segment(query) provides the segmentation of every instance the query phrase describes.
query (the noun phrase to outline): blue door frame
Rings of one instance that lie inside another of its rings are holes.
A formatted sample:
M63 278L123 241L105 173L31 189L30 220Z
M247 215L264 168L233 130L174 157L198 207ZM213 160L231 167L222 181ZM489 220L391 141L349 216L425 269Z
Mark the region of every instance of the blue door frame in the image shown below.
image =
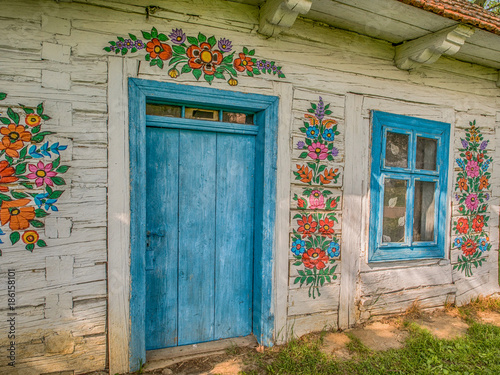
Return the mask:
M129 78L129 129L130 151L130 200L131 220L130 224L131 266L130 318L129 359L130 371L137 371L141 363L146 362L145 326L146 264L145 260L146 248L146 206L145 202L146 188L146 102L173 102L196 106L218 107L237 112L255 112L255 122L259 127L256 141L255 216L254 274L253 289L253 333L261 345L272 346L274 327L274 317L272 312L273 288L274 234L275 217L278 110L278 98L274 96L241 93L209 88L190 86Z

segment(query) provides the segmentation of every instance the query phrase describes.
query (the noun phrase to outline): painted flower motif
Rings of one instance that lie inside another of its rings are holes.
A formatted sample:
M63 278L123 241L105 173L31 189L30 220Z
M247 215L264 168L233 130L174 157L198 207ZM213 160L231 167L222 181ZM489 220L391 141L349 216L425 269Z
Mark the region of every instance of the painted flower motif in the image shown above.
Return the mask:
M300 239L296 239L292 244L292 248L291 250L294 254L298 256L303 254L305 250L305 241L304 241Z
M487 177L485 176L481 176L479 184L479 188L480 190L485 189L487 189L489 185L489 181Z
M253 72L253 67L254 63L252 62L252 58L242 53L240 53L238 58L234 60L233 65L236 70L240 72L242 72L246 70Z
M302 256L302 260L305 267L311 269L315 268L319 270L325 268L328 261L328 257L325 252L318 248L309 248Z
M457 222L456 230L460 233L464 234L467 233L467 232L469 228L468 219L466 218L459 218Z
M126 39L124 42L125 47L128 49L133 49L131 48L135 47L135 42L130 39Z
M334 157L338 156L339 152L337 148L335 147L333 147L331 151L331 155Z
M480 176L479 175L479 167L476 161L475 161L472 160L467 163L466 170L468 177L472 178Z
M173 53L172 48L168 45L160 42L158 38L154 38L149 42L148 42L146 46L146 51L151 55L149 56L153 59L158 58L162 60L167 60L171 58Z
M135 43L135 48L137 48L139 50L144 49L144 45L145 46L143 41L141 40L136 40Z
M319 142L315 142L308 146L309 153L308 154L309 157L316 160L316 159L323 160L327 158L328 154L328 150L327 146Z
M21 125L16 126L15 124L10 124L6 127L0 128L0 134L4 135L2 141L5 139L9 140L9 142L14 143L19 141L26 142L31 141L31 133L25 130L25 127Z
M259 60L257 61L255 66L261 71L265 68L265 65L263 61L261 60Z
M303 208L305 207L305 203L306 203L304 199L300 198L298 198L297 203L299 208Z
M183 33L182 29L172 29L172 32L168 35L172 43L179 45L185 42L186 38L186 34L184 33Z
M327 249L328 256L332 258L337 257L340 255L340 245L336 242L331 241Z
M333 228L334 224L333 220L330 220L327 218L324 219L319 221L319 232L324 236L330 237L331 238L334 233L334 229Z
M310 195L309 198L310 208L313 209L321 209L325 208L324 198L322 194L319 190L313 190Z
M458 237L456 239L455 237L454 243L454 247L458 248L462 245L463 241L462 238Z
M461 249L464 255L467 256L473 255L475 253L477 246L477 245L473 240L469 239L462 244Z
M466 157L467 160L471 160L473 155L472 154L470 151L468 151L465 153Z
M203 69L204 73L209 75L213 75L216 71L216 67L222 63L223 57L222 53L218 50L212 51L212 46L208 43L205 42L200 44L200 46L192 45L187 49L186 53L189 59L188 64L192 69ZM229 82L230 86L232 84Z
M231 86L235 86L239 83L238 82L235 78L231 78L228 80L228 84Z
M489 200L489 196L490 197L488 193L486 193L485 196L485 200Z
M469 144L466 140L462 139L461 138L461 142L462 146L464 149L467 148Z
M315 115L321 123L322 119L323 120L325 113L325 108L324 103L321 96L320 95L319 100L315 111Z
M486 140L482 142L480 146L480 150L482 150L486 149L487 146L489 142L490 141Z
M8 201L2 201L2 204L0 208L0 218L2 227L8 223L11 230L23 230L29 228L29 221L35 218L35 207L25 207L30 201L30 199L24 198L16 200Z
M463 160L461 159L456 159L456 162L458 166L462 169L465 169L465 164Z
M117 49L121 49L125 47L125 45L124 41L117 41L116 43L116 47Z
M460 178L458 181L458 185L460 189L460 191L468 191L468 189L467 180L464 178Z
M223 38L221 38L218 42L218 47L220 51L225 52L230 52L232 49L232 42L227 39Z
M471 211L475 210L478 206L479 202L478 198L476 194L471 194L466 198L465 203L468 209Z
M482 232L484 224L484 215L477 215L473 220L472 227L476 233L478 233Z
M297 144L297 149L299 149L299 150L304 148L305 146L305 142L303 141L299 141Z
M27 231L22 235L22 239L25 244L33 244L37 242L39 238L39 234L35 231L33 230L29 230L31 231Z
M0 162L0 191L5 192L9 191L9 188L6 186L2 186L5 184L11 183L19 180L19 178L15 176L14 177L15 171L14 167L11 167L7 161L3 160L1 161Z
M35 183L37 187L41 186L45 183L46 185L53 186L53 181L52 183L51 177L57 176L57 172L52 171L53 166L51 162L45 165L42 161L38 161L37 165L29 164L28 167L31 173L26 176L30 179L35 179Z
M481 168L485 173L488 169L490 164L491 159L487 160L482 164Z
M22 140L14 141L16 142L11 142L10 138L8 136L4 136L0 144L0 150L5 150L5 153L9 156L13 158L15 158L19 157L19 155L18 150L22 149L24 146L24 144Z
M335 137L335 134L333 130L331 129L325 129L322 135L323 138L328 141L334 141Z
M307 216L303 215L301 220L296 221L299 225L298 232L302 233L302 237L304 238L311 234L315 232L317 228L317 222L313 220L312 216L311 215Z
M29 127L34 127L39 125L41 121L41 117L37 114L29 114L25 117L25 121L26 125L31 126Z
M306 132L307 137L311 139L316 139L318 136L319 131L317 127L315 126L309 126Z
M173 68L169 70L168 74L171 78L175 78L174 79L178 77L180 73L179 72L177 69Z
M264 69L266 70L270 70L272 65L271 66L271 62L267 61L265 61L264 64Z
M482 252L486 251L488 247L488 243L486 239L485 238L481 238L479 241L478 247L481 252Z
M484 155L483 153L479 153L477 156L477 158L476 158L478 163L482 163L484 160Z

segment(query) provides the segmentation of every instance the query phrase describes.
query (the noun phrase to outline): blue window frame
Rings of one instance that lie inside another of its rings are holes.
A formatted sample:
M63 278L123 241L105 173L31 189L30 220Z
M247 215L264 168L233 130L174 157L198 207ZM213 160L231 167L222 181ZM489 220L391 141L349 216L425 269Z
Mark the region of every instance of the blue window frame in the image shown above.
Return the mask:
M450 124L446 123L376 111L372 111L372 132L371 198L369 256L369 262L393 261L444 257L446 222L446 212L449 144Z

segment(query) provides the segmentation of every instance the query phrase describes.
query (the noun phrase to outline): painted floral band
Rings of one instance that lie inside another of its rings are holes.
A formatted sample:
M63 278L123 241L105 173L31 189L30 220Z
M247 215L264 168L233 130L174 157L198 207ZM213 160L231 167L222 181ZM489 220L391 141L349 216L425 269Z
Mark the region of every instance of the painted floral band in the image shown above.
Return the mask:
M172 79L186 73L191 73L198 81L202 75L205 81L211 84L215 78L226 80L229 85L234 86L238 85L237 74L245 74L251 78L261 74L271 74L281 78L285 78L282 68L273 61L255 58L255 49L249 50L246 46L239 52L233 51L233 46L231 41L225 38L218 39L214 36L207 37L200 32L197 37L189 36L180 29L173 29L169 35L159 32L154 26L150 32L142 31L143 40L139 39L133 34L129 33L129 38L117 37L117 41L110 41L108 46L103 49L109 52L124 55L128 53L146 52L145 59L152 66L156 66L162 69L168 64L168 74Z

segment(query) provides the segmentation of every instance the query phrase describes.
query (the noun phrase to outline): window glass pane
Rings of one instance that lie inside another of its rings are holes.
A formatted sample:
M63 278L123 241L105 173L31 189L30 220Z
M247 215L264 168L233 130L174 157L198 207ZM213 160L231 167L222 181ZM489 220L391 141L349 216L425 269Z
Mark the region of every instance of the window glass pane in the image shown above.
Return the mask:
M190 108L185 108L185 118L192 119L205 120L214 121L218 121L219 119L219 111L217 110L204 109Z
M159 104L155 104L147 103L146 106L146 114L149 115L158 116L175 117L179 117L179 119L182 115L182 107L180 106L169 105Z
M436 170L436 162L437 140L435 139L428 138L422 137L417 137L416 165L416 169L429 170Z
M225 112L224 110L223 115L223 122L227 122L241 124L252 125L254 124L253 120L254 116L253 114L249 114L230 112Z
M409 135L399 133L387 132L386 144L385 167L393 167L408 168L408 149Z
M383 217L382 242L398 242L400 243L405 241L405 226L406 204L407 180L385 179L384 184L384 198Z
M435 190L436 184L435 182L421 181L415 180L414 209L413 236L414 242L421 241L434 241L435 208Z

